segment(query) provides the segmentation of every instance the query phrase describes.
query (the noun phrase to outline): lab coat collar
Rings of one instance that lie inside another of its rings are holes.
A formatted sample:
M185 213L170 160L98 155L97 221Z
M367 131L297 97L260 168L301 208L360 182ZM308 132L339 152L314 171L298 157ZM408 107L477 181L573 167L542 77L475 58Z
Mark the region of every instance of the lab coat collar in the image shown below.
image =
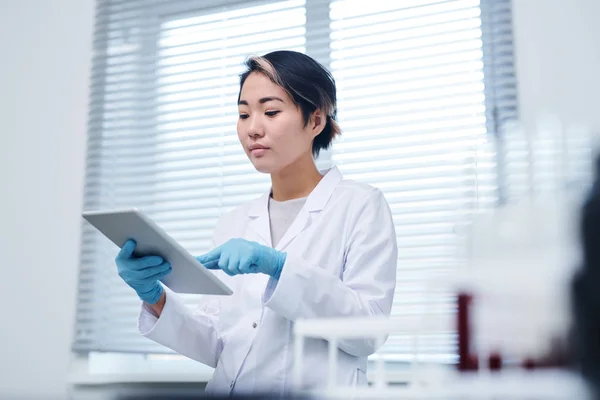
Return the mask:
M343 179L342 174L336 166L321 172L324 176L321 180L309 195L305 204L294 221L277 246L277 250L285 247L298 234L305 229L310 221L310 213L322 211L325 207L336 187ZM268 211L268 206L271 189L253 203L249 210L248 217L254 220L250 224L263 240L270 245L272 244Z
M308 196L304 207L310 212L320 211L324 209L336 186L342 181L343 177L337 166L331 168L320 172L324 175L322 179ZM268 216L268 204L272 189L269 189L269 191L265 192L261 197L255 200L249 210L248 216L252 218L260 217L264 215Z

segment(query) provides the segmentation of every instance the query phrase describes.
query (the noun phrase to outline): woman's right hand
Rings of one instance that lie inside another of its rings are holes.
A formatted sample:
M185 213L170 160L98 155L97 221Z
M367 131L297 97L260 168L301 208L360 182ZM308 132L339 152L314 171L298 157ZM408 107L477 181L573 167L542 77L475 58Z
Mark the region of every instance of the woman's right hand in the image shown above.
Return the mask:
M159 281L171 272L171 265L159 256L150 256L136 257L133 255L136 245L135 241L130 239L123 246L115 260L117 265L119 275L130 287L134 289L141 300L149 304L156 304L159 300L164 291L162 286Z

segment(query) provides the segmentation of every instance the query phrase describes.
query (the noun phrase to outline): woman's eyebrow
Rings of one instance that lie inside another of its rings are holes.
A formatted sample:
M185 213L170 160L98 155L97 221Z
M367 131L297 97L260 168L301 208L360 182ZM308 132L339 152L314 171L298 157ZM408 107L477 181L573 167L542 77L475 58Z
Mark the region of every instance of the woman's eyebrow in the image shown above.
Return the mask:
M263 104L270 101L277 101L284 102L281 98L274 96L270 96L268 97L264 97L260 99L259 98L259 103L262 104ZM238 105L248 105L248 102L245 100L239 100Z

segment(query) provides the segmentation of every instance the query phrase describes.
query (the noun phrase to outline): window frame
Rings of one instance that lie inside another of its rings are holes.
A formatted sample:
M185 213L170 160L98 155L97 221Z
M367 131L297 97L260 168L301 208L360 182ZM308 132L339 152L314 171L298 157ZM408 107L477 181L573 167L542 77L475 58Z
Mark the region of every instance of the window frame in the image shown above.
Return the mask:
M188 366L188 361L181 356L161 358L165 355L144 354L104 353L102 361L94 352L85 354L74 352L69 377L70 384L126 382L135 382L141 380L149 382L206 382L213 368L203 366L192 374L183 373L182 366ZM135 7L122 7L135 13L144 32L144 39L139 50L142 55L138 62L138 68L148 74L156 73L158 59L155 55L160 38L162 24L169 21L198 15L204 12L219 12L234 8L277 3L283 0L255 0L251 2L240 0L206 0L201 3L191 0L182 0L175 2L153 2L149 4L135 3ZM495 34L491 16L493 0L480 0L484 59L485 100L488 134L501 137L500 126L506 121L499 111L497 95L494 91L494 81L497 77L494 69L496 53L494 48ZM306 54L313 56L327 68L330 68L331 47L323 48L324 41L330 44L330 25L329 10L330 2L325 0L305 0L306 24ZM92 85L102 87L106 84L107 64L97 63L107 55L108 38L94 39L94 48L96 52ZM135 100L137 110L157 110L156 96L148 96L149 93L158 93L158 75L147 81L155 83L145 88L144 92L136 92ZM121 373L117 376L110 373L111 369L106 367L111 356L114 363L124 363L137 373ZM109 16L98 12L96 29L108 28ZM105 102L105 92L101 90L100 94L89 107L102 110ZM101 132L102 128L100 121L90 117L90 134ZM503 181L503 167L499 157L497 170L498 188L502 192ZM319 163L327 164L331 162L331 150L321 152ZM154 120L146 120L144 128L156 133ZM109 0L98 0L98 10L102 9ZM409 362L397 362L399 367L410 364ZM128 4L127 0L115 4Z

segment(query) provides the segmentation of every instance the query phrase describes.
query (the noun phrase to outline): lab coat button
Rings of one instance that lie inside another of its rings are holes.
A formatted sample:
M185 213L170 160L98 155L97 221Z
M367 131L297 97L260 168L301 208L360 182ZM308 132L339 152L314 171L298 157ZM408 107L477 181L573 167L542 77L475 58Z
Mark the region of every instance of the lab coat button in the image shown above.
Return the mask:
M233 380L230 384L230 388L233 388L234 386L234 382Z
M252 327L255 328L256 328L258 324L256 323L258 322L253 322Z

